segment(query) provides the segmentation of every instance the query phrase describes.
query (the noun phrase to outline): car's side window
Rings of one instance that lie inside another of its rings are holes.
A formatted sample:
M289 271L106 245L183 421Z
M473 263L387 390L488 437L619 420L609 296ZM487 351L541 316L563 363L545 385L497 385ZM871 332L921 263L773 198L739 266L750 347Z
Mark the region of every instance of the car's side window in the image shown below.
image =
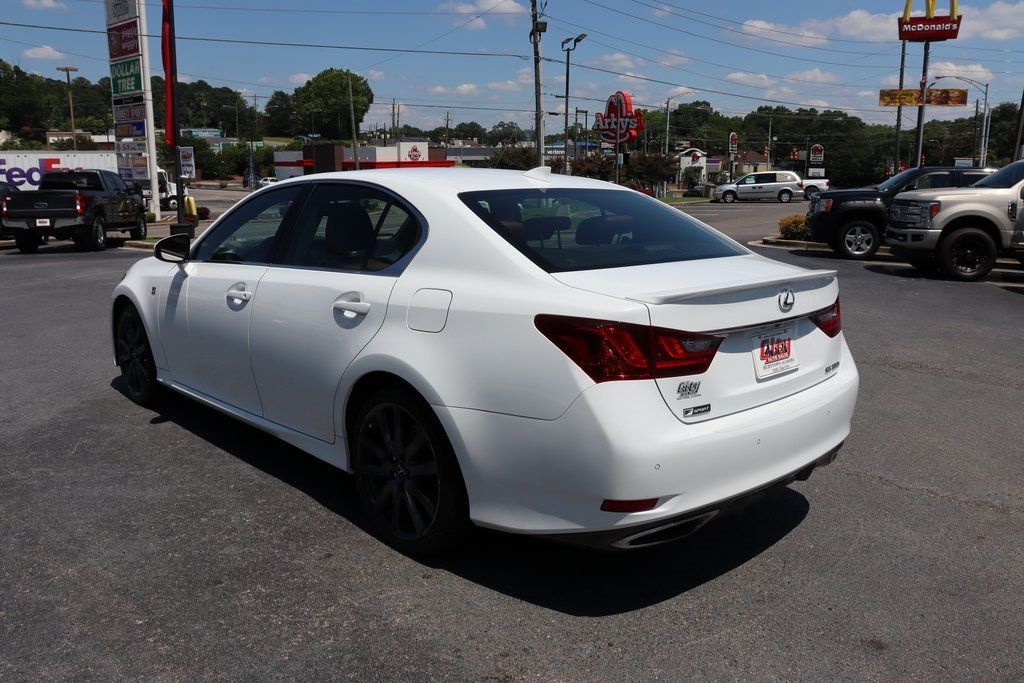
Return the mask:
M926 175L918 179L915 189L927 189L951 187L953 186L951 175L949 172L940 172Z
M316 187L291 233L280 262L287 265L354 271L368 270L373 271L381 270L395 263L414 247L420 236L419 222L399 203L384 193L369 187L336 183L326 183Z
M759 184L773 183L776 182L776 173L761 173L756 175L756 182Z
M738 184L746 185L755 183L756 179L754 175L748 175L739 181Z
M962 183L964 186L968 186L972 185L985 177L989 174L983 173L966 173L966 172L962 174Z
M112 184L114 190L121 192L127 192L127 185L124 181L119 175L111 173L108 177L108 181Z
M291 186L262 193L239 206L221 220L217 226L199 245L193 257L196 261L239 263L267 263L271 257L283 223L293 204L305 188L305 184L296 184Z

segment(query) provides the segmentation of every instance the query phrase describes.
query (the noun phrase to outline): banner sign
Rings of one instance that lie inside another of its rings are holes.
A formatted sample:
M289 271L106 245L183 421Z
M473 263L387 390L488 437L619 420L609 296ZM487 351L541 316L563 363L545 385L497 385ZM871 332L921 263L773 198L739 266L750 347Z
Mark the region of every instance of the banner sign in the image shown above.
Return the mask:
M146 137L146 131L145 120L130 121L120 122L115 124L115 135L116 139L127 138Z
M731 155L737 153L738 149L738 136L735 132L731 132L729 136L728 143L728 151Z
M110 64L112 95L116 96L120 95L140 93L143 89L141 62L141 57L135 57L124 61L114 62Z
M115 141L115 150L119 155L146 154L146 143L142 141Z
M138 6L136 0L105 0L106 20L107 26L133 19L138 18Z
M896 106L921 106L920 89L914 88L905 88L903 89L881 89L879 95L879 106L889 107ZM924 104L931 106L967 106L968 89L933 89L927 90Z
M194 147L179 147L179 174L181 177L195 179L195 168Z
M824 150L823 146L819 144L814 144L810 149L810 163L818 164L823 163L824 155Z
M593 129L599 131L603 142L610 144L633 142L645 127L641 111L634 111L630 93L623 91L618 91L608 98L604 114L596 112Z
M145 119L145 106L142 102L133 104L113 104L113 116L115 123L126 121Z
M133 19L131 21L111 26L107 29L109 57L111 61L139 55L141 47L139 33L139 22Z
M926 0L925 5L926 16L911 16L913 0L906 0L903 16L898 18L898 25L899 39L913 42L940 41L957 38L962 21L962 17L957 10L957 0L950 0L950 10L948 15L935 15L936 0Z

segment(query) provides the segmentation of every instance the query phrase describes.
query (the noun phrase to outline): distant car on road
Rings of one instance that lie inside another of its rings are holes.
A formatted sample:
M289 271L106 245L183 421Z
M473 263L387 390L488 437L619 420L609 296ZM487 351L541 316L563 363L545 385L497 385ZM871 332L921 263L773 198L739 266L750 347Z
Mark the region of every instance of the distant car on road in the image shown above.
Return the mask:
M279 182L279 179L275 177L264 177L259 180L258 185L260 188Z
M428 552L454 543L474 522L487 527L613 548L639 548L684 537L710 520L830 463L848 435L858 389L858 371L842 334L837 272L808 270L762 257L665 203L610 183L552 173L546 168L527 171L448 169L368 170L300 176L254 192L222 216L193 245L181 234L159 241L152 257L137 261L113 291L111 329L125 393L137 403L151 402L162 384L271 434L352 473L369 525L387 542L407 552Z
M829 187L827 179L821 178L803 180L793 171L771 171L747 174L733 182L717 186L714 191L714 199L728 203L740 200L773 200L785 203L814 194Z
M875 253L881 244L893 199L901 192L921 189L952 188L969 186L993 173L995 169L939 167L921 167L908 169L876 186L822 192L816 198L812 198L806 216L808 230L816 240L826 243L838 254L848 259L861 260L869 258Z

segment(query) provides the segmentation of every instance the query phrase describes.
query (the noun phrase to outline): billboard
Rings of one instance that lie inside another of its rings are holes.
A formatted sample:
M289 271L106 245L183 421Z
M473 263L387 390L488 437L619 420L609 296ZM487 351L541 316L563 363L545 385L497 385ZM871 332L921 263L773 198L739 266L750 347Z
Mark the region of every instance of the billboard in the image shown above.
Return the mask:
M823 163L824 155L824 150L823 146L819 144L814 144L810 149L810 163L818 164Z
M920 89L914 88L905 88L903 89L881 89L879 93L879 106L889 107L896 106L921 106ZM927 90L924 104L931 106L967 106L968 89L932 89Z
M608 98L604 114L599 112L595 114L595 122L592 129L599 131L603 142L610 144L633 142L637 137L638 133L644 130L644 123L642 113L634 110L630 94L624 91L618 91Z
M126 138L133 138L146 137L146 131L145 120L135 120L129 121L119 122L115 124L115 138L119 139Z
M136 0L105 0L106 26L138 18L138 6Z

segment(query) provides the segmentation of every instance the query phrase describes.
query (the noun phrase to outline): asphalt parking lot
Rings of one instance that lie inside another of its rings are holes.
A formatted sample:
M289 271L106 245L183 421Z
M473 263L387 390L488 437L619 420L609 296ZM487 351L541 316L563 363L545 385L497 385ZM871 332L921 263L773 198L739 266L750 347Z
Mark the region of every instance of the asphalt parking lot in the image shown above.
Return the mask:
M30 256L0 251L0 679L350 678L363 680L868 679L1019 680L1024 674L1024 418L1024 268L1005 268L989 283L955 284L884 259L862 264L779 249L759 250L773 259L840 272L844 331L861 373L861 392L852 434L836 462L736 520L711 524L691 539L647 551L605 555L486 531L465 549L423 562L396 553L365 533L348 476L284 444L187 400L170 396L156 411L139 408L121 394L109 343L109 291L142 251L127 249L77 254L68 243L55 243ZM778 216L807 209L799 203L692 207L693 214L744 241L772 233Z

